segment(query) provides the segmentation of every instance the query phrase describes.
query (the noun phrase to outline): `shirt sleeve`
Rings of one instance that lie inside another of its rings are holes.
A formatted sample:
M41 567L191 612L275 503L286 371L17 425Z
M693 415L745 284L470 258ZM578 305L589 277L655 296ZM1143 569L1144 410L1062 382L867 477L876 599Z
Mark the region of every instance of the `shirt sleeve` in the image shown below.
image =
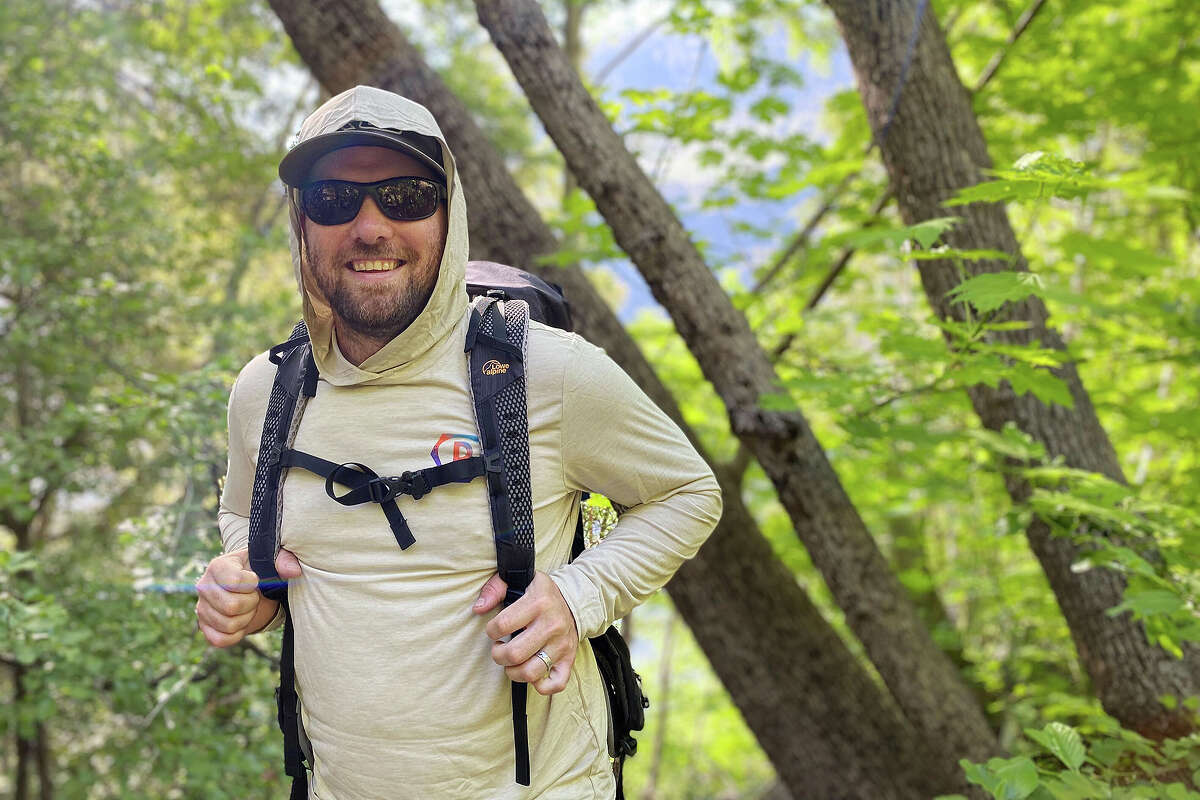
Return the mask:
M599 493L627 509L604 540L570 563L549 572L574 614L581 637L595 637L664 585L687 559L693 557L720 519L722 507L720 488L712 472L676 424L601 350L577 337L563 384L562 444L564 481L568 488Z

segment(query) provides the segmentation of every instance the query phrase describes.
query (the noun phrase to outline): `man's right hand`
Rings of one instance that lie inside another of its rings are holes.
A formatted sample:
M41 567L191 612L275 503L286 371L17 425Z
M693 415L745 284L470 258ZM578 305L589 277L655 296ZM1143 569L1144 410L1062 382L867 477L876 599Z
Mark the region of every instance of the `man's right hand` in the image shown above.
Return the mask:
M217 647L229 647L240 641L248 634L259 631L271 621L278 609L278 602L264 598L258 590L258 577L249 567L247 550L243 549L213 558L197 583L198 597L196 608L199 628L209 643ZM282 549L276 560L277 571L282 578L291 579L300 576L299 562L291 552Z

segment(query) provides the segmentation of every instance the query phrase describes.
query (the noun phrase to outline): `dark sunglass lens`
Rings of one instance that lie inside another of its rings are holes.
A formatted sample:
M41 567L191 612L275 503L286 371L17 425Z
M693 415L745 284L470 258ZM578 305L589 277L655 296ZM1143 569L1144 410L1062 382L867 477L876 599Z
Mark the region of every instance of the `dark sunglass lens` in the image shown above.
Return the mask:
M427 218L437 210L439 194L437 185L427 180L408 178L404 178L382 184L378 187L377 194L381 210L389 217L399 220L418 220Z
M324 225L342 224L354 218L362 204L363 195L360 189L347 183L331 181L314 184L305 188L303 194L303 207L306 215L316 223Z

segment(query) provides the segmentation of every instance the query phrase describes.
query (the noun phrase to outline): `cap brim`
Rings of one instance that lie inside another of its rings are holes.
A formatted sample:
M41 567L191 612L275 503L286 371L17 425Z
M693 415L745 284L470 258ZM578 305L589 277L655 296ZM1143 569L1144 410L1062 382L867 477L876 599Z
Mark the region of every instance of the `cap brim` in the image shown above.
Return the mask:
M427 167L444 180L445 176L444 166L414 146L397 137L393 131L356 129L335 131L317 136L300 143L289 151L280 162L278 173L285 186L299 187L306 181L312 166L319 158L332 151L353 146L377 146L395 150L411 157Z

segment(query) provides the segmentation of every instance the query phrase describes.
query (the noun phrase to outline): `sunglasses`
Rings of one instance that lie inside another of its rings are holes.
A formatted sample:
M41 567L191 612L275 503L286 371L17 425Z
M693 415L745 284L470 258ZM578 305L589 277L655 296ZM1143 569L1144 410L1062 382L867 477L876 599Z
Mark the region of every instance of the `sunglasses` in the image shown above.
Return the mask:
M390 219L401 221L415 221L425 219L433 215L447 195L446 187L435 181L415 176L398 176L371 183L362 183L334 179L317 181L301 186L301 207L307 218L320 225L329 226L347 223L357 216L367 195L371 196L382 213Z

